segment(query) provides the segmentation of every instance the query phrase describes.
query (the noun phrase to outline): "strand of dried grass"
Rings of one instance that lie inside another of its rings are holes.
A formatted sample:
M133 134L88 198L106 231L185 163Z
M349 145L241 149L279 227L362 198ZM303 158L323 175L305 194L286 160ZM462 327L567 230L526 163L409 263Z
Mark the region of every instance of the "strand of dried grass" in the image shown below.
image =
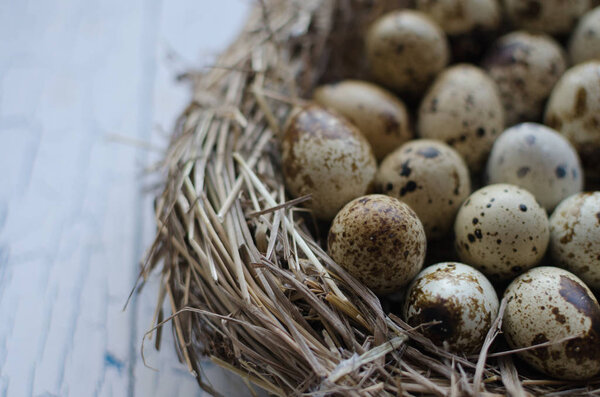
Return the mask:
M164 190L156 199L157 233L139 277L142 283L156 270L162 278L152 328L144 338L156 337L155 345L159 347L161 326L172 323L179 355L205 391L218 395L201 373L201 357L209 357L213 362L277 396L335 394L357 396L386 396L419 394L496 396L507 392L522 395L580 390L581 384L527 379L518 374L509 357L487 352L499 330L500 318L486 340L485 349L474 359L450 353L437 346L394 315L385 316L378 298L330 259L295 208L304 198L288 200L283 187L277 145L281 124L292 106L305 103L299 96L307 93L319 79L360 74L361 59L356 57L356 39L372 19L387 10L405 5L405 0L264 0L253 12L243 33L219 59L217 65L198 75L188 75L194 82L194 99L181 115L163 164L167 174ZM172 314L165 319L162 306L166 298Z

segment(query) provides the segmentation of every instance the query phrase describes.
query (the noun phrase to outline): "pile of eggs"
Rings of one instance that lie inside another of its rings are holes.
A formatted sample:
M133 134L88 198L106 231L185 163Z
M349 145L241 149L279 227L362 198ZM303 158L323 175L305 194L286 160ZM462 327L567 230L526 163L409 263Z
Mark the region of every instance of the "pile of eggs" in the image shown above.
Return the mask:
M292 111L281 140L283 174L288 192L293 196L312 195L306 206L329 227L327 243L328 255L378 295L392 294L405 296L396 312L441 348L458 353L478 353L499 311L499 293L507 300L501 328L505 340L531 367L560 379L588 379L600 373L600 306L591 290L600 290L600 191L592 191L600 176L600 8L590 0L417 0L415 9L396 10L375 20L364 39L371 81L345 80L315 88L311 102ZM453 241L454 254L423 269L429 243Z

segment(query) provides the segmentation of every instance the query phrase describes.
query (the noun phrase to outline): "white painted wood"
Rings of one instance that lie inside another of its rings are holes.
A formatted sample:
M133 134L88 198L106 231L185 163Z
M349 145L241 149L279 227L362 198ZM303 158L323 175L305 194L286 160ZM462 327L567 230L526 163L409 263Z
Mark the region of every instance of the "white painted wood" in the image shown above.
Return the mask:
M111 134L165 145L166 139L162 131L169 130L189 95L185 86L174 82L174 73L210 60L206 55L217 52L235 33L249 4L242 0L201 1L195 0L104 0L100 2L81 0L0 1L0 226L0 396L202 396L193 378L176 359L169 328L165 329L161 353L154 352L150 343L145 351L151 365L158 367L159 373L143 367L140 358L141 337L150 324L156 293L156 280L137 297L125 313L121 309L137 274L137 263L152 237L151 197L142 193L148 181L139 181L143 168L157 158L149 152L106 139ZM205 366L210 378L226 395L247 395L241 382L209 365Z

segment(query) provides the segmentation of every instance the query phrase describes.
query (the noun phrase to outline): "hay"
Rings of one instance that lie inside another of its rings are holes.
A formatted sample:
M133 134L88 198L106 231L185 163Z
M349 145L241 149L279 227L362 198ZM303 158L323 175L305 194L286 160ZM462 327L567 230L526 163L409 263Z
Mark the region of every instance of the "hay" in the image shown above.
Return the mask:
M205 391L219 395L201 375L200 363L203 356L277 396L335 394L357 396L429 394L436 395L521 395L571 391L584 392L593 390L593 386L525 377L517 372L510 355L486 356L498 333L501 316L491 331L480 356L472 357L457 356L440 349L394 315L385 315L378 298L346 273L323 251L318 226L305 211L294 206L311 197L290 200L286 197L279 164L278 133L292 106L302 102L317 82L363 75L360 38L367 24L388 9L406 6L407 1L329 0L263 0L253 11L240 38L220 57L216 66L198 75L189 75L194 85L194 98L179 120L163 164L167 174L163 190L156 201L157 234L140 275L142 283L154 272L160 272L161 284L155 318L156 327L147 334L159 343L161 326L168 321L173 325L179 355ZM165 299L172 312L166 319L162 309Z

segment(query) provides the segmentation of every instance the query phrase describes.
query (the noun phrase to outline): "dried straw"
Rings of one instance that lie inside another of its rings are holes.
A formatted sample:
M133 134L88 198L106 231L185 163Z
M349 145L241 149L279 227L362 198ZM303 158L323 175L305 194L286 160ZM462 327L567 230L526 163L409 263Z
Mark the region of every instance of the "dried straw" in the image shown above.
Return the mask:
M332 0L264 0L254 9L240 38L220 57L216 66L191 77L194 84L194 98L179 120L163 165L167 175L163 190L156 201L157 234L140 275L142 283L156 270L162 279L154 321L156 325L146 336L159 338L162 324L172 322L179 355L205 391L219 395L201 375L200 363L203 356L277 396L337 394L355 396L429 395L524 395L566 391L591 392L595 386L556 381L528 379L518 373L509 355L493 357L486 355L498 333L501 317L490 333L481 354L473 358L451 354L438 347L394 315L385 315L378 298L332 261L320 245L308 216L295 206L310 198L286 199L279 163L278 137L290 109L320 81L363 75L360 36L373 19L389 9L406 6L408 1ZM166 298L172 313L166 319L161 309Z

